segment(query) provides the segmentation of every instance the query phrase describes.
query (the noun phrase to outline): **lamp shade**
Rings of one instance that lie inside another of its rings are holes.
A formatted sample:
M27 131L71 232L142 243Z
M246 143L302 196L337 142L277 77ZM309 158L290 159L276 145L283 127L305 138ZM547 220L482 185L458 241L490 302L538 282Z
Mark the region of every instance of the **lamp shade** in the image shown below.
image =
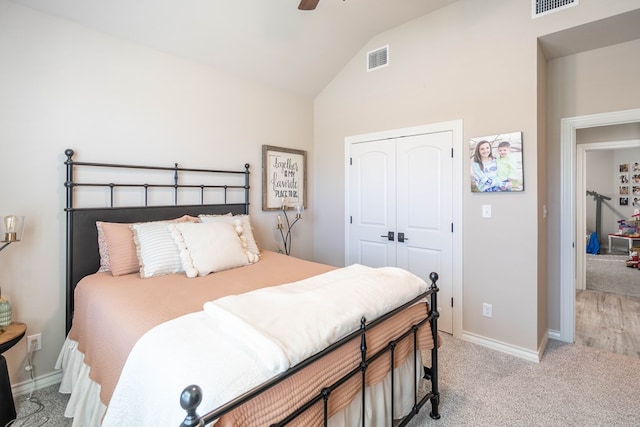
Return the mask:
M24 216L11 215L3 216L2 227L3 225L2 243L6 243L17 242L21 240L24 228Z

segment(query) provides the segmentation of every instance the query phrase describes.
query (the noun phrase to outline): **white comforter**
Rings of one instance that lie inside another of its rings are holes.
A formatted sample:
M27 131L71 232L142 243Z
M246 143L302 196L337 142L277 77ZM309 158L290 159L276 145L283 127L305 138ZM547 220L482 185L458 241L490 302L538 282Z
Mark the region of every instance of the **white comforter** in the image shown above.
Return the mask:
M180 425L186 414L179 405L180 392L189 384L200 384L204 393L200 414L219 406L314 354L358 328L362 317L371 320L408 301L428 288L424 281L401 269L385 267L376 269L359 265L354 265L297 282L227 297L205 303L203 311L186 315L160 325L146 333L132 349L108 407L102 426Z

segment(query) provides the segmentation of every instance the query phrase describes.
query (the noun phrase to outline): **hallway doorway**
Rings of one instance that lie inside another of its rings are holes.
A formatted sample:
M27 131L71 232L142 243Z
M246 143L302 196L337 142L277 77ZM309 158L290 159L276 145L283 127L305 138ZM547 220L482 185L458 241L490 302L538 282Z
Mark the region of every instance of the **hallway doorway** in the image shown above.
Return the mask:
M627 243L608 239L608 234L618 232L618 219L629 219L632 206L620 205L619 165L640 161L640 140L584 143L584 132L579 132L577 151L578 173L576 191L578 230L583 226L583 236L598 230L600 251L596 253L578 252L576 256L584 258L583 262L578 264L584 267L583 271L578 270L576 280L576 343L613 353L640 358L640 286L640 272L636 269L628 268L629 250ZM594 194L599 194L599 200L595 200ZM631 174L628 180L633 181ZM630 184L627 189L634 188Z
M578 282L578 273L583 280L585 256L584 244L584 204L577 202L584 200L585 191L583 177L584 163L581 170L577 171L579 166L577 152L577 130L588 128L640 122L640 109L615 112L567 118L561 120L561 162L564 166L561 173L561 246L560 251L561 267L560 303L561 307L560 326L560 340L567 342L574 342L576 334L576 290ZM578 194L578 183L583 184ZM578 215L579 205L583 211Z

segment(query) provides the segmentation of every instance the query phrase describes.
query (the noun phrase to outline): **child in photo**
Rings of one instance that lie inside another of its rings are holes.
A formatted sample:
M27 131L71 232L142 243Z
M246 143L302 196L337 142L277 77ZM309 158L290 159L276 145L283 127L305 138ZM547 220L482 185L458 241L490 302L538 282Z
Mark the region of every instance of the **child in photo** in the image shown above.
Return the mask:
M513 186L512 180L517 176L517 167L515 161L512 157L510 143L506 141L501 141L498 146L497 171L501 191L511 191Z

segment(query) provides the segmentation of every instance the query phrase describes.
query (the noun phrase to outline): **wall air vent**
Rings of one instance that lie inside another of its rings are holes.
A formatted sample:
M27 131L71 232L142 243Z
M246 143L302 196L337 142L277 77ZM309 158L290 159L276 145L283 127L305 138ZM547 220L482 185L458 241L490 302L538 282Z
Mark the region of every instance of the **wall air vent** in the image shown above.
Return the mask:
M367 53L367 71L371 71L388 65L389 57L389 47L388 45L381 48L371 51Z
M577 6L580 0L531 0L532 6L532 17L534 18L538 17L562 10L573 6Z

